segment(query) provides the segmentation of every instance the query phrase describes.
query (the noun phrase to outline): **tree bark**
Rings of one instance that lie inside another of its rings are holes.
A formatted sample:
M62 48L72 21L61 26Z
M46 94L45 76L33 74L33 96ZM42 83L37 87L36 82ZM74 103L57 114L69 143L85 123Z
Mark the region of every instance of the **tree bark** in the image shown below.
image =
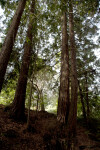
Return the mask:
M85 75L86 87L86 97L85 95L86 99L87 111L87 118L89 122L90 112L89 104L88 91L88 81L87 76L87 72L86 70Z
M73 7L72 0L70 0L69 3L69 28L70 38L70 42L71 58L71 98L70 109L68 119L68 134L69 132L70 136L74 136L76 132L77 115L77 86L78 88L77 77L76 62L76 50L75 41L74 28L73 13Z
M33 33L32 28L33 30L34 14L35 4L35 0L32 0L31 8L30 13L30 17L27 33L26 40L24 48L24 53L22 61L21 69L20 74L18 81L17 87L16 89L15 96L14 100L12 104L11 115L12 117L18 120L23 119L24 119L25 103L26 90L27 84L28 73L30 60L32 47L32 41Z
M62 16L62 44L61 59L61 68L60 83L59 93L58 104L57 117L58 121L62 123L66 123L67 121L69 109L69 58L68 43L67 25L67 9L65 8L62 13L63 13ZM66 0L65 1L65 6L66 4Z
M79 80L78 83L78 84L80 96L82 106L83 114L84 119L87 125L87 119L85 107L83 97L84 99L83 93L82 95L82 91Z
M30 79L30 94L28 102L28 111L27 124L27 129L29 129L30 123L30 111L31 105L32 93L33 81L33 77L31 81Z
M4 78L6 71L9 59L10 59L10 54L11 56L12 51L16 36L17 32L20 22L23 11L25 7L26 1L27 0L20 0L18 6L18 7L15 14L13 18L13 20L10 27L8 31L8 33L6 37L0 53L0 93L1 91L4 80Z
M40 99L41 111L45 111L44 103L43 96L43 90L41 88L40 93Z

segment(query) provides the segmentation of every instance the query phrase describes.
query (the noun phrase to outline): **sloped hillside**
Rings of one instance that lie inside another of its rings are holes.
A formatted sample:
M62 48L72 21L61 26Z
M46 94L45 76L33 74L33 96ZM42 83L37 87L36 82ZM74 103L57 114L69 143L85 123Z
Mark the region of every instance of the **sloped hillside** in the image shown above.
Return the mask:
M56 116L47 112L43 112L41 111L39 112L31 111L30 123L30 127L31 128L27 129L26 123L21 122L17 122L8 117L10 116L9 115L8 112L4 112L4 106L2 105L0 105L0 150L66 150L67 142L67 140L66 127L63 126L59 124L56 120ZM80 124L78 124L77 131L77 139L78 143L77 144L77 149L82 150L100 150L99 139L100 138L96 139L95 133L90 132ZM26 110L26 114L27 116L27 112Z

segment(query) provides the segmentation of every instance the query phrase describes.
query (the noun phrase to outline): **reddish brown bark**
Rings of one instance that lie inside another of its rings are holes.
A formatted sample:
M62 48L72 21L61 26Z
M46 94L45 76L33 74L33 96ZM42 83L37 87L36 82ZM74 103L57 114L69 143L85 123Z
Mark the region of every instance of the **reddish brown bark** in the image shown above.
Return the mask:
M22 61L21 69L20 74L18 81L17 88L16 87L15 97L13 103L12 102L11 116L14 117L14 118L19 120L24 118L25 104L25 99L26 91L27 81L29 66L31 54L32 46L32 39L33 33L32 31L33 27L34 17L33 13L34 15L35 0L32 0L30 15L30 19L27 32L26 40L24 48L24 53Z
M74 136L76 132L77 112L77 85L78 87L77 81L77 77L76 62L76 52L75 41L74 28L73 13L73 9L72 0L70 0L69 3L69 28L70 38L70 42L71 58L71 101L69 114L68 121L68 131L70 135L71 137L71 135Z
M17 33L18 27L20 23L21 18L26 2L26 0L20 0L18 6L18 7L15 14L13 18L13 20L10 27L8 31L8 33L6 37L0 53L0 93L1 91L4 79L5 73L6 73L6 69L8 64L8 62L10 58L11 52L12 54L12 49L14 44L16 35Z
M68 115L69 109L69 58L68 45L68 41L67 26L67 19L66 8L63 12L62 17L62 44L61 59L61 68L60 83L59 95L58 104L57 118L59 122L60 121L62 123L66 123Z

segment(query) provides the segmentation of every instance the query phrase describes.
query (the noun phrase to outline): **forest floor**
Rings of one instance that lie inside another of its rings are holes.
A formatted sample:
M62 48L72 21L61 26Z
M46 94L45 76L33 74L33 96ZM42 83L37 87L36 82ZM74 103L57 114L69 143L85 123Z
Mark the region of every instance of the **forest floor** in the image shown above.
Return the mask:
M66 150L66 138L67 136L66 131L66 127L63 126L58 123L56 119L56 115L41 111L39 112L31 111L30 122L30 127L28 131L26 123L21 122L17 122L9 118L7 112L4 112L4 106L2 105L0 105L0 150ZM90 129L86 129L88 128L84 127L83 121L82 119L78 119L77 134L77 150L100 150L100 136L99 132L100 128L99 124L97 120L92 120L92 123Z

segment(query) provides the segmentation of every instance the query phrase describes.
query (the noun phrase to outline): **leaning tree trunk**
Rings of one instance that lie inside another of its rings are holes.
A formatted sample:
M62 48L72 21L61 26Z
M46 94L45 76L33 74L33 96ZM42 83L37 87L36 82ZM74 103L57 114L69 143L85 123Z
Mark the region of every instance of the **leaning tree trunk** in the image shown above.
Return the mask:
M32 31L33 29L34 17L35 1L33 0L32 1L30 14L30 18L27 32L26 40L24 48L24 53L22 61L21 69L19 78L17 86L14 100L12 104L11 111L11 116L16 119L18 120L23 119L24 119L25 103L25 99L26 91L27 81L29 66L31 54L32 46L32 41L33 31Z
M66 123L68 115L69 109L69 58L68 45L68 41L67 26L67 17L66 19L67 13L66 14L67 10L64 8L62 16L62 44L61 59L61 69L60 84L59 94L58 103L57 117L58 121L62 123ZM65 2L65 7L66 7L66 0Z
M77 86L78 88L77 77L76 62L76 52L75 41L74 28L73 13L73 9L72 0L70 0L69 3L69 26L70 42L71 58L71 101L69 114L68 121L68 132L71 137L73 137L75 135L76 131L77 114Z
M15 14L13 18L13 20L11 24L10 28L6 37L0 53L0 93L1 91L4 79L5 73L6 73L6 69L8 64L8 62L10 58L11 52L12 54L12 49L14 44L16 35L17 33L18 27L20 23L21 18L24 8L25 8L26 0L20 0L18 6L18 7Z

